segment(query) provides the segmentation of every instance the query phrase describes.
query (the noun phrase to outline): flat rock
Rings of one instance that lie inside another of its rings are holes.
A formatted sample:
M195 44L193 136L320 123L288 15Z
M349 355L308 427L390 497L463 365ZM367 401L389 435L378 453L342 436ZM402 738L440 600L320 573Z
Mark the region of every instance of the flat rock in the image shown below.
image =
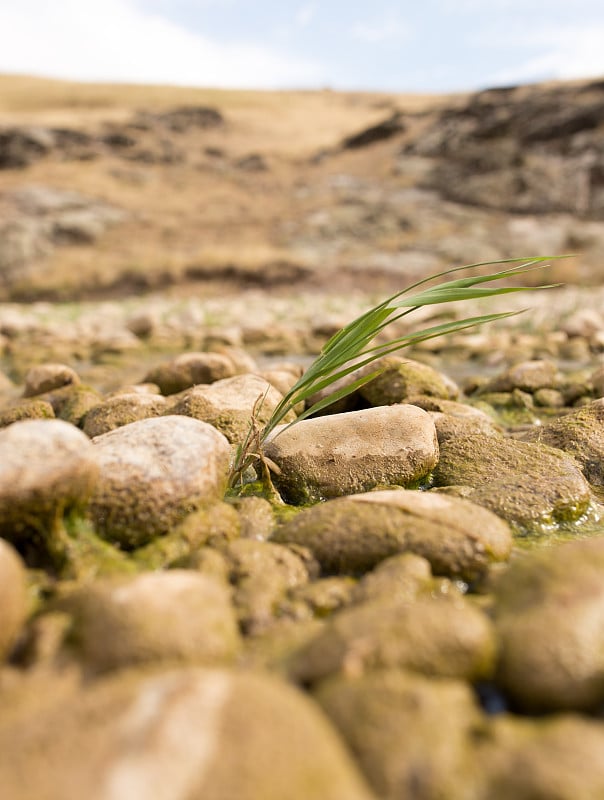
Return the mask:
M95 525L102 536L127 548L138 547L165 533L188 513L200 507L209 505L221 499L225 488L231 450L226 439L212 426L198 420L180 416L164 416L131 423L91 440L99 470L99 478L90 506Z
M512 524L523 529L541 529L556 523L576 520L584 514L591 500L590 488L575 460L561 451L542 444L524 442L475 434L446 439L440 449L440 460L434 471L434 481L437 486L449 486L454 485L470 487L467 496L474 503L485 506Z
M315 502L319 500L368 491L379 485L396 485L408 487L418 483L433 469L439 458L435 427L428 413L415 406L395 405L303 420L287 429L277 432L265 445L264 452L280 469L273 477L275 485L284 498L291 503Z
M237 371L232 361L227 355L210 352L191 352L181 354L172 360L159 365L148 372L143 381L153 383L159 386L162 394L169 395L177 393L198 384L209 384L222 379L232 377Z
M422 556L429 561L436 574L472 580L486 572L490 563L507 559L512 543L511 531L506 523L488 510L466 500L437 493L400 490L383 490L336 499L300 512L297 516L276 529L273 540L298 544L309 548L325 572L359 574L371 569L382 560L398 553L410 552Z
M515 561L496 585L494 613L495 624L501 644L499 672L499 681L516 705L529 711L598 708L604 700L604 589L602 578L604 571L604 540L596 538L560 545Z

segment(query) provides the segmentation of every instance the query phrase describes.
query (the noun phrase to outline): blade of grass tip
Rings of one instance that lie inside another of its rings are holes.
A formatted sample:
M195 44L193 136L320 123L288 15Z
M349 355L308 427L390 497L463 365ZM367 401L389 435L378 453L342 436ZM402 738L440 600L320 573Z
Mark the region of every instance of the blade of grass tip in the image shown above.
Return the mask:
M496 281L537 270L541 270L549 266L545 264L524 264L519 267L509 270L505 270L494 273L488 275L468 277L439 284L402 300L397 300L391 304L395 308L401 303L405 305L414 304L422 305L431 302L430 296L444 293L448 291L472 287L483 283ZM531 289L548 288L547 286L527 287L514 287L521 291Z
M474 299L479 299L506 294L554 288L560 284L549 284L529 287L488 287L446 288L442 290L428 291L419 295L414 295L408 298L395 301L393 307L397 308L411 306L415 308L423 306Z
M543 256L505 259L475 263L451 268L422 279L391 296L387 301L391 302L418 287L442 277L464 270L469 270L487 266L494 266L513 263L517 265L509 269L496 272L497 278L489 276L471 276L466 278L458 279L463 282L469 281L473 283L513 276L515 274L521 274L532 269L542 269L548 266L547 262L572 257L572 253L553 256ZM439 284L435 289L448 284Z
M554 258L561 258L569 256L556 256L552 257L536 257L512 258L481 262L453 267L437 273L430 275L411 284L407 287L391 296L385 303L421 286L448 275L465 270L475 269L487 266L494 266L513 263L518 264L520 269L523 265L521 262L530 263L536 263L540 261L548 261Z

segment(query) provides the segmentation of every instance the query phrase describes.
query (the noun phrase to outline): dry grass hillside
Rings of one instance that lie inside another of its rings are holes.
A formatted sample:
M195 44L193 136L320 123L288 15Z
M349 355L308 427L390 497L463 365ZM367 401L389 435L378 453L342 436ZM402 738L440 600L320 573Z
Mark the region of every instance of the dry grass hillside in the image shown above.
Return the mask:
M601 83L552 85L467 96L422 96L331 92L246 92L162 87L79 84L14 76L0 76L0 299L115 297L158 289L178 292L200 282L209 293L254 286L291 291L298 285L336 292L351 287L385 288L448 265L510 256L577 251L582 257L555 268L556 279L600 282L604 242L602 230L604 157L602 150L604 95ZM533 120L532 138L523 135L523 123ZM534 119L541 119L547 134L536 132Z

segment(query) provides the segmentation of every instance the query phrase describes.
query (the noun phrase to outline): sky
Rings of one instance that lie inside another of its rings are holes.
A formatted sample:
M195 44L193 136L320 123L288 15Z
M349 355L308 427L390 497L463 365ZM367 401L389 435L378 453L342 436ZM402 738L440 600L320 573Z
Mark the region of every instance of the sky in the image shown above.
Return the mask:
M604 2L597 0L411 0L406 2L337 0L123 0L0 0L0 73L15 73L87 81L150 83L232 88L329 88L337 90L381 90L391 92L449 92L547 80L604 76Z

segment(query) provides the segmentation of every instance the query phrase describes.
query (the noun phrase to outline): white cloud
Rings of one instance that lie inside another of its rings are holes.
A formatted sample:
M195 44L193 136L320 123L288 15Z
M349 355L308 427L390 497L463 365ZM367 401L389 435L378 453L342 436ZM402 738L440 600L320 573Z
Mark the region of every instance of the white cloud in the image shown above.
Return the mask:
M492 76L492 80L499 82L517 82L548 79L573 79L593 77L604 74L604 49L602 45L604 38L604 24L595 24L588 27L570 27L545 29L531 33L524 33L511 38L505 37L505 45L528 47L535 51L534 55L521 61L516 65L500 71Z
M158 14L145 12L131 0L64 0L20 0L16 3L0 0L0 72L22 73L85 80L122 81L228 87L260 87L307 86L322 80L321 67L314 62L295 58L254 43L220 42L189 31Z
M295 20L296 25L300 28L305 28L312 22L316 15L318 8L318 4L315 2L309 2L299 8L296 13Z
M398 18L394 16L389 16L379 20L373 21L357 22L350 30L350 35L357 40L372 44L376 44L388 41L406 41L411 37L412 31L409 25Z

